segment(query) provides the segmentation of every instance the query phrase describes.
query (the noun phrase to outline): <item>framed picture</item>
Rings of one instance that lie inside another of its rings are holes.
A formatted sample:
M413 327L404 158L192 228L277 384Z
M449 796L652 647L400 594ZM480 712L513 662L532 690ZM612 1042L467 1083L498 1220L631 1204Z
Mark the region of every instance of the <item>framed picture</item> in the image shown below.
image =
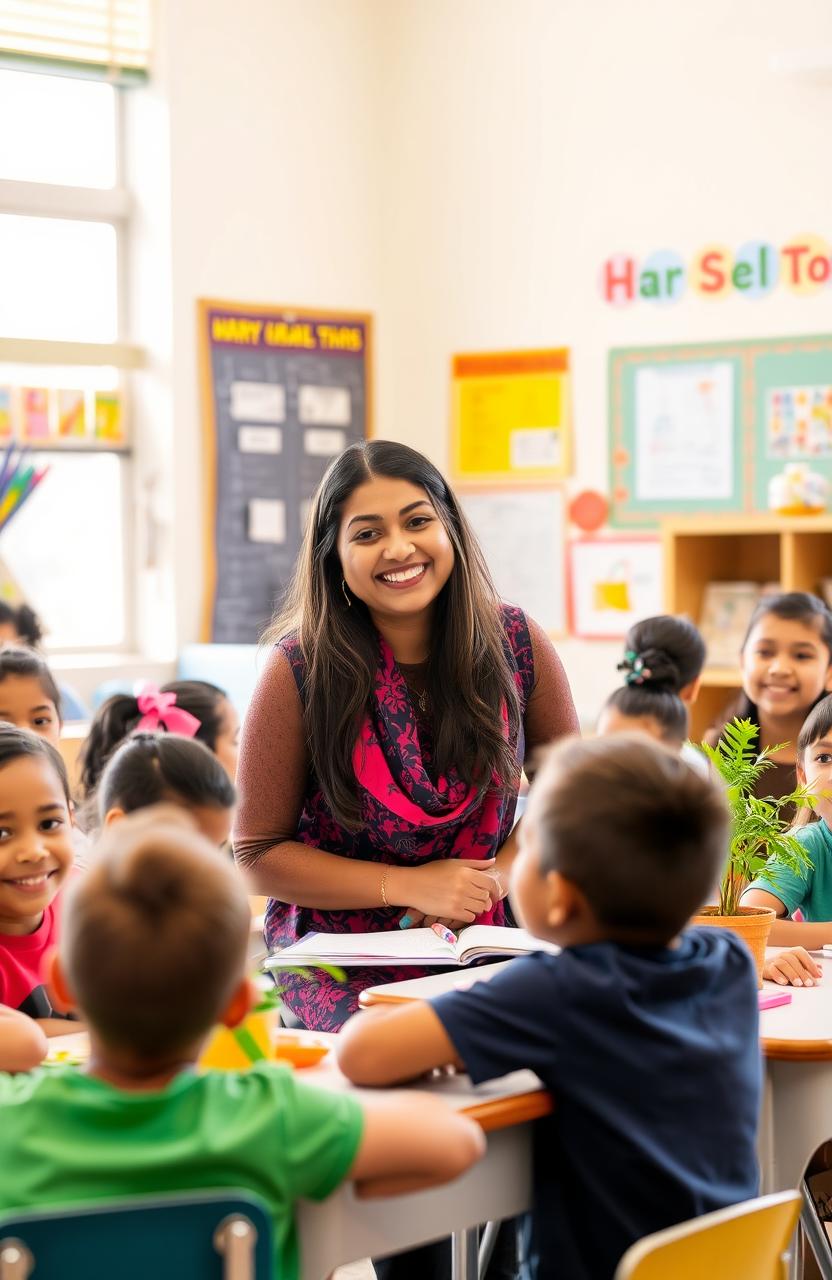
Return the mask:
M658 539L646 537L577 538L568 545L569 616L571 632L577 637L588 639L621 639L636 621L662 612L662 564L661 545Z

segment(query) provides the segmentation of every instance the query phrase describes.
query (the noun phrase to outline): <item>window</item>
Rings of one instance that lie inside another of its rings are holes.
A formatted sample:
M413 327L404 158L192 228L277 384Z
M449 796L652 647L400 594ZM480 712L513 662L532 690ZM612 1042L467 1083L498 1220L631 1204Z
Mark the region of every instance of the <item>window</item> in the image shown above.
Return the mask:
M125 345L121 317L128 313L123 288L129 200L119 184L119 90L111 84L15 70L0 70L0 118L16 121L14 129L0 131L0 401L17 440L32 448L37 466L49 465L49 472L7 528L0 530L0 560L43 622L50 650L126 649L130 644L130 528L132 505L132 471L127 443L95 420L100 404L126 400L126 367L135 362L135 352ZM73 419L80 429L65 430L60 407L73 397L82 407ZM41 408L40 421L28 410L33 393Z

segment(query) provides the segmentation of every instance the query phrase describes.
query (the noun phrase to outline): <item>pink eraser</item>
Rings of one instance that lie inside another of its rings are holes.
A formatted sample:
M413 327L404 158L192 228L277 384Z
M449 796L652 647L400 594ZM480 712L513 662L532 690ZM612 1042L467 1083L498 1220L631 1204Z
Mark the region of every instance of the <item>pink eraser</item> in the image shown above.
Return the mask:
M792 1001L792 995L789 991L773 992L766 991L758 993L758 1004L761 1011L781 1005L787 1004Z

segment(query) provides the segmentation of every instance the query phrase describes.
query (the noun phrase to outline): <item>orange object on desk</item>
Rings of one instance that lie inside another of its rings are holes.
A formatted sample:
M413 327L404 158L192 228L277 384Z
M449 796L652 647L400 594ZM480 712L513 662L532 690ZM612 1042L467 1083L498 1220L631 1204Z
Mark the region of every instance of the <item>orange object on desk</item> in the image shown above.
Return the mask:
M253 1058L246 1051L235 1032L241 1030L250 1036L263 1059L286 1062L298 1069L317 1065L329 1051L329 1045L307 1033L286 1032L278 1026L277 1010L250 1013L239 1028L216 1027L199 1060L199 1067L203 1069L228 1070L245 1070L253 1064Z

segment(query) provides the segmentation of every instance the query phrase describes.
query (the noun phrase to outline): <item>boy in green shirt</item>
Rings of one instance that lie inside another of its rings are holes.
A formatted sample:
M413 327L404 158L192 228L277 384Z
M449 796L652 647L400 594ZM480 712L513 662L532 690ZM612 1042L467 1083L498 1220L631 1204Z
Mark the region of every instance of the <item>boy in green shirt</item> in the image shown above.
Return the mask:
M251 986L244 974L251 913L242 877L178 813L148 811L117 826L102 842L94 864L67 895L59 956L52 961L50 981L57 1000L80 1011L89 1028L91 1052L86 1069L57 1068L21 1076L0 1075L0 1211L113 1199L130 1195L212 1188L241 1188L259 1194L273 1213L276 1273L284 1280L298 1280L299 1264L293 1209L298 1198L323 1199L347 1178L382 1191L386 1183L400 1192L454 1178L483 1154L484 1143L480 1128L430 1095L390 1095L369 1103L304 1085L289 1068L264 1062L245 1072L196 1072L196 1063L206 1037L215 1024L238 1025L251 1006Z

